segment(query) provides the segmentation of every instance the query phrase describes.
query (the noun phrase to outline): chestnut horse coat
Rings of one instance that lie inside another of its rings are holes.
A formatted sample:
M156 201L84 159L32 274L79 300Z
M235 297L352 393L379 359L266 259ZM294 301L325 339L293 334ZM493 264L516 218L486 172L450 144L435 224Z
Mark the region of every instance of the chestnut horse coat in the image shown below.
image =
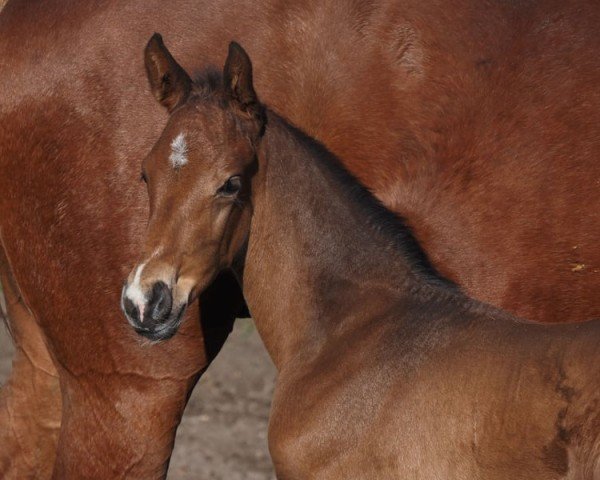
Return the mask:
M186 69L196 73L219 62L231 38L248 48L257 69L256 88L260 97L282 115L328 146L390 208L406 216L436 267L477 298L539 321L575 321L600 315L598 296L600 277L599 221L600 77L600 6L594 1L486 2L358 1L261 1L55 0L40 2L10 0L0 15L0 264L17 350L13 375L0 400L0 476L45 478L54 470L55 478L153 478L165 475L177 425L191 387L225 337L234 313L215 303L204 318L204 330L190 320L172 341L149 349L129 330L119 310L119 289L144 233L148 212L143 184L138 183L140 162L168 118L148 93L141 52L150 35L157 30Z

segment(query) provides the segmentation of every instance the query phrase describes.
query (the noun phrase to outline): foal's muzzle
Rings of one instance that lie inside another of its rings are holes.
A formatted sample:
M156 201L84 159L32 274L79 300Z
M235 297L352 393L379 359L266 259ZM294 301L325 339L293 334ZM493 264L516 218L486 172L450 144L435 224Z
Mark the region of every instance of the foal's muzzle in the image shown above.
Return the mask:
M141 302L137 303L127 295L127 285L123 286L122 299L122 308L131 326L140 334L152 340L163 340L172 337L176 332L179 326L184 309L184 306L174 313L173 308L173 297L171 288L162 281L158 281L153 285L151 290Z

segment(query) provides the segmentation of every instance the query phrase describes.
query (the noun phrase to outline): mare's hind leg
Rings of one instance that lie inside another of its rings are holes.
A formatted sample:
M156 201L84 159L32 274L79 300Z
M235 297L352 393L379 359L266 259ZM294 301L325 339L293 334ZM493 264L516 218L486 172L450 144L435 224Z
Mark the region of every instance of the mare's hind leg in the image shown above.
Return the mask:
M39 479L50 478L54 466L58 436L61 419L61 395L57 372L46 346L41 329L20 298L17 288L13 281L5 258L0 248L0 275L6 300L11 330L16 349L10 378L0 391L0 479Z

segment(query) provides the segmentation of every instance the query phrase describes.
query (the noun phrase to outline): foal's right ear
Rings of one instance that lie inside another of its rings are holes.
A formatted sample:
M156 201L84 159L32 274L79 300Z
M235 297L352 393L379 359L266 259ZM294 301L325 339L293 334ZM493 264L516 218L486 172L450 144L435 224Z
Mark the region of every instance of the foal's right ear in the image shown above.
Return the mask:
M164 44L160 34L155 33L149 41L145 49L145 65L148 78L152 92L158 101L170 112L178 106L186 101L192 89L192 80L185 70L178 64Z

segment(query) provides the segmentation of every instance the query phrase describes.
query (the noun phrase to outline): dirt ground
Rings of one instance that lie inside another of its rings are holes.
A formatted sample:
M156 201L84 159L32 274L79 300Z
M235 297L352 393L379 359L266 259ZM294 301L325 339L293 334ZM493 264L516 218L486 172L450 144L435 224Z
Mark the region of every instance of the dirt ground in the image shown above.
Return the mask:
M200 381L191 398L178 432L168 478L172 480L270 480L274 478L266 444L267 422L275 375L275 371L250 319L238 321L222 352ZM9 374L13 349L10 338L0 321L0 386Z

